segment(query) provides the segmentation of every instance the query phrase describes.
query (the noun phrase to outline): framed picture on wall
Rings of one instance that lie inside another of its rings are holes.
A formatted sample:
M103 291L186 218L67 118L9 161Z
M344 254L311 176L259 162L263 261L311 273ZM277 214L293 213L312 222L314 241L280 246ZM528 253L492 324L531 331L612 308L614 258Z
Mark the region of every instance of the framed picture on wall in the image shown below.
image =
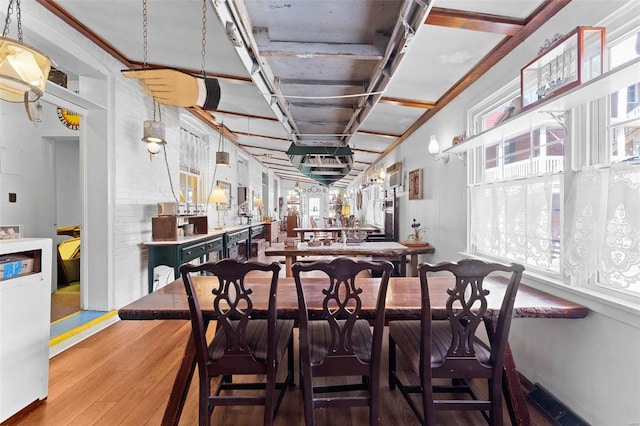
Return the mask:
M421 169L417 169L409 172L409 180L408 184L409 192L408 196L409 200L413 200L422 199L422 176Z
M220 187L224 192L227 198L228 202L227 204L220 204L220 210L225 210L230 211L232 206L231 203L231 184L227 182L221 181L216 181L216 185Z
M22 232L22 225L6 225L4 226L0 226L0 240L18 239L21 238Z

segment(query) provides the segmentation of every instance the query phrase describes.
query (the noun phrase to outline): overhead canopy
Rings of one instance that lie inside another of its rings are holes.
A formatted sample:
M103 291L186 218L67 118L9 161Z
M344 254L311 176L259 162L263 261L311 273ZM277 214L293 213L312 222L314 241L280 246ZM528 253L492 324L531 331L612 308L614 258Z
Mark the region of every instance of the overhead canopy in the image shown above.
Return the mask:
M300 146L292 144L286 152L294 166L307 176L324 185L330 185L341 179L349 173L353 165L353 152L350 147L346 146L333 147L321 146Z

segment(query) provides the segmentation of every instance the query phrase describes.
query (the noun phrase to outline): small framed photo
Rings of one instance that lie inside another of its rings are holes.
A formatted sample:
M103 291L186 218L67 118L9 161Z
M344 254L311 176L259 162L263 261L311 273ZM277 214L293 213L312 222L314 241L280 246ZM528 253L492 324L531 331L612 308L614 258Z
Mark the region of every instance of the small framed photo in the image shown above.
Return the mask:
M4 225L0 227L0 240L6 240L17 239L21 238L22 232L22 225Z
M408 184L409 192L408 196L409 200L415 200L422 199L422 174L421 169L417 169L409 172L409 182Z

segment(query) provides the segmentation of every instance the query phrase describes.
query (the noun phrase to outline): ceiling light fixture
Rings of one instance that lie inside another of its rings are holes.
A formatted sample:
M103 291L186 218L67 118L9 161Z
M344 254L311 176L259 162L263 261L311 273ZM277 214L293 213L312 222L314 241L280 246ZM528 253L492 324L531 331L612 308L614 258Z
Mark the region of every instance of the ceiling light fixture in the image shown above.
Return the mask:
M37 50L23 43L20 0L10 0L7 11L3 32L0 38L0 99L11 102L35 102L44 94L46 84L51 67L50 59ZM8 37L9 28L14 2L16 6L18 40Z

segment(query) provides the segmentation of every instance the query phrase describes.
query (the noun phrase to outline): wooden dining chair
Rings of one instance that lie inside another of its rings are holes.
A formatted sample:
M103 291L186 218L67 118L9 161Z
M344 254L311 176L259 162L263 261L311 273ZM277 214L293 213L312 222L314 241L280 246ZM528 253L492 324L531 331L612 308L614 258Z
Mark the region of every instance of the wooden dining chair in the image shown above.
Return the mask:
M458 262L445 262L437 265L423 264L419 267L422 304L420 320L389 322L389 383L392 391L397 386L420 422L427 425L435 425L436 410L480 410L490 425L503 425L502 391L502 378L505 354L515 298L524 267L513 263L509 266L472 259L465 259ZM455 284L447 291L449 295L446 305L447 320L432 321L429 293L429 273L447 271L455 276ZM486 297L490 291L483 288L483 281L490 274L496 272L507 273L510 278L505 290L500 310L496 312L488 310ZM396 346L402 352L410 367L419 379L419 383L409 380L403 383L396 374ZM470 387L469 379L487 379L488 397L483 398ZM468 393L472 398L460 399L434 399L434 393ZM486 332L486 343L481 343L476 334L482 323ZM431 379L451 379L451 385L434 386ZM414 392L421 394L421 404L417 404L411 396Z
M288 385L293 385L293 334L294 320L277 320L276 294L280 265L276 263L267 264L249 261L243 262L231 258L197 265L184 264L180 268L188 299L193 338L199 375L199 425L210 425L212 412L215 406L244 405L264 405L264 425L271 425ZM212 292L214 296L213 306L217 320L215 336L208 342L206 336L207 320L203 317L198 297L194 290L193 280L195 275L201 273L212 274L218 278ZM255 284L245 278L250 271L270 272L268 319L253 319L252 288ZM233 375L265 375L265 380L258 383L233 383ZM283 359L287 351L288 370L286 380L276 384L277 369ZM241 395L236 390L264 389L263 394ZM219 384L212 394L211 379L218 376ZM227 394L227 390L235 391Z
M379 376L386 292L393 265L387 261L354 260L340 257L330 261L319 261L311 263L295 263L292 268L297 290L299 309L299 332L300 380L303 393L306 426L314 425L314 408L362 406L369 406L371 426L379 423ZM308 311L307 306L304 272L321 271L327 275L326 287L322 289L323 307L322 312ZM360 316L362 305L361 294L377 291L376 313L372 332L369 322ZM363 271L382 271L380 286L357 286ZM314 385L314 378L332 376L345 378L349 383L354 381L346 378L356 376L358 382L349 384ZM349 396L335 395L323 397L319 394L342 392L352 395L351 391L360 391L360 395Z

